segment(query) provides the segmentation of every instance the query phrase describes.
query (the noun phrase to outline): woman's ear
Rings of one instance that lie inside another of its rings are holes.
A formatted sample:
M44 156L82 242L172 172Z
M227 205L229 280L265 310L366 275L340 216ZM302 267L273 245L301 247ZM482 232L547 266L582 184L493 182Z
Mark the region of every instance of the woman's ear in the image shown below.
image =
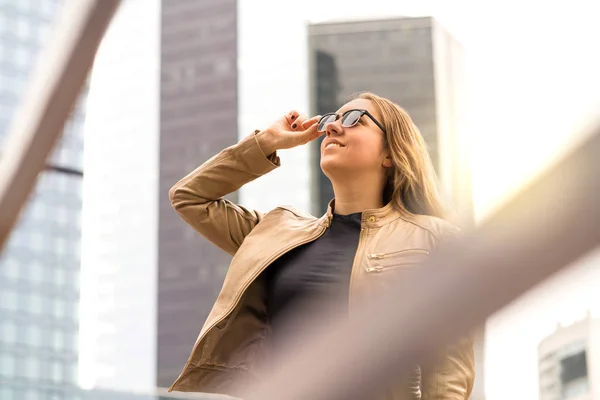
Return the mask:
M392 165L391 158L388 154L387 156L385 156L382 162L382 166L386 168L390 168Z

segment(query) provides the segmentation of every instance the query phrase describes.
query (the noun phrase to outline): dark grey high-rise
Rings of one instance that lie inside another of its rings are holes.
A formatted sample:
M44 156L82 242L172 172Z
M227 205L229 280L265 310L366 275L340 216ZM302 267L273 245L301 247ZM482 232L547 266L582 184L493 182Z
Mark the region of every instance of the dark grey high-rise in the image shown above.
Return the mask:
M106 34L97 55L91 77L86 130L86 184L84 188L83 273L87 277L82 295L89 318L81 324L82 335L89 343L81 351L85 386L127 392L147 392L156 387L169 387L179 375L222 284L231 257L204 239L179 217L170 204L169 189L178 181L222 149L235 143L238 139L237 70L237 2L233 0L130 0L123 2Z
M401 18L324 23L309 25L309 71L311 115L336 111L352 93L363 91L370 91L390 99L405 108L420 130L429 147L433 163L441 182L442 193L447 204L460 211L457 217L465 226L473 222L472 195L466 138L462 121L464 114L463 54L461 46L432 17ZM319 167L320 152L318 144L313 147L313 187L314 197L313 212L318 215L322 214L333 195L331 184ZM483 398L483 332L476 342L477 366L477 386L473 398L479 400Z
M318 114L334 111L342 105L349 95L361 91L370 91L394 101L407 110L420 130L429 147L434 166L441 180L447 199L460 208L464 218L472 219L470 179L468 172L458 168L462 154L456 147L460 137L460 119L463 115L462 48L433 18L402 18L314 24L309 26L309 57L311 105L311 113ZM316 167L315 190L318 194L314 212L318 214L322 212L333 195L329 181ZM315 163L319 156L316 145Z
M237 2L233 0L163 0L161 14L161 58L160 137L158 299L157 384L162 387L170 386L181 370L200 329L220 289L230 257L205 240L201 240L172 210L167 193L173 184L190 172L190 158L199 165L224 148L237 142L237 10ZM173 70L179 72L184 79L171 80ZM184 238L194 235L193 245Z

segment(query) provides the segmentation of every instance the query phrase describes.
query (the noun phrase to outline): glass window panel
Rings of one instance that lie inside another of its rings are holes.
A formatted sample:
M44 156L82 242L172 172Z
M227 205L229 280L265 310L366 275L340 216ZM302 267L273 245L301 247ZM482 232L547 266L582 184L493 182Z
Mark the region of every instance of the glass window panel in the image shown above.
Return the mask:
M15 22L16 28L15 32L18 38L22 42L26 42L30 39L31 35L31 24L32 22L25 18L21 15L21 16L17 17Z
M78 339L77 335L72 332L64 332L65 338L65 349L71 351L77 351L78 347Z
M15 49L15 61L17 66L23 69L29 69L31 60L31 55L29 51L26 47L20 46Z
M12 400L16 398L14 397L13 396L14 392L11 388L5 387L0 387L0 399Z
M56 244L55 251L58 256L63 256L67 254L68 248L68 244L67 240L63 237L57 237L56 240Z
M76 364L69 364L65 369L65 379L67 382L75 384L77 382L78 368Z
M51 364L51 368L52 380L55 382L61 382L63 379L63 367L62 363L57 361L53 361Z
M6 343L15 343L17 338L17 328L14 322L5 318L0 325L0 331L1 335L0 337L0 341Z
M9 13L9 8L7 8L1 13L0 14L0 34L5 34L13 32L14 28L14 21L15 23L14 13L10 12Z
M13 292L15 291L9 289L5 289L0 292L0 308L1 308L9 310L16 310L18 301L16 292Z
M64 300L60 299L56 298L58 299L54 299L53 315L58 318L64 318L65 316L65 311L66 305Z
M30 296L30 311L34 314L43 314L43 306L44 300L42 296L38 293L31 293Z
M52 276L53 278L53 283L57 286L64 286L67 282L67 273L63 266L60 267L62 268L55 268L54 267Z
M0 376L7 377L13 377L15 373L15 360L12 354L8 353L0 353ZM5 397L0 397L2 399Z
M10 278L19 278L19 265L16 260L5 253L4 258L0 263L0 275ZM0 299L0 307L2 307L2 302Z
M48 24L45 23L38 25L37 34L37 43L41 45L45 45L47 39L51 33L52 29L52 28L51 24Z
M34 389L30 389L27 393L26 396L26 400L42 400L44 395L44 393Z
M32 260L29 264L29 279L33 282L43 282L44 276L44 267L42 263L36 260Z
M30 242L29 244L32 250L37 251L42 251L45 249L46 245L46 239L42 233L38 231L33 231L35 232L31 232L30 238Z
M53 336L53 340L52 345L55 350L60 351L64 349L64 342L65 338L64 333L60 330L54 330Z
M38 359L30 356L25 358L25 376L31 379L39 379L40 377L40 363Z
M80 287L80 273L78 269L74 269L76 270L71 270L69 276L70 280L69 284L73 289L78 290ZM75 311L78 313L78 310ZM77 306L78 308L78 304L76 304Z

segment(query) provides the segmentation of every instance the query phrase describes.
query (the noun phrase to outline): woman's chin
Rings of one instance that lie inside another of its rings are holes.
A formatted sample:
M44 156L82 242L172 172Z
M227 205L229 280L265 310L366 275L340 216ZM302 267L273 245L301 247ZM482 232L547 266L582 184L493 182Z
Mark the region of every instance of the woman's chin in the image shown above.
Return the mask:
M326 156L321 158L320 166L325 175L328 176L332 173L338 172L342 170L349 169L345 162L339 162L342 161L333 157Z

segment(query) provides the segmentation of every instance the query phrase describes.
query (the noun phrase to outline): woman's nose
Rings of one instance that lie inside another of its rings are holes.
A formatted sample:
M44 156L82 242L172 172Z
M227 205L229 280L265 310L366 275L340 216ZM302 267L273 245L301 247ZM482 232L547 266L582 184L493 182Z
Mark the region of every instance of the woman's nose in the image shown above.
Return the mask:
M341 125L340 119L337 120L326 125L326 134L328 137L332 135L337 136L343 133L343 128Z

